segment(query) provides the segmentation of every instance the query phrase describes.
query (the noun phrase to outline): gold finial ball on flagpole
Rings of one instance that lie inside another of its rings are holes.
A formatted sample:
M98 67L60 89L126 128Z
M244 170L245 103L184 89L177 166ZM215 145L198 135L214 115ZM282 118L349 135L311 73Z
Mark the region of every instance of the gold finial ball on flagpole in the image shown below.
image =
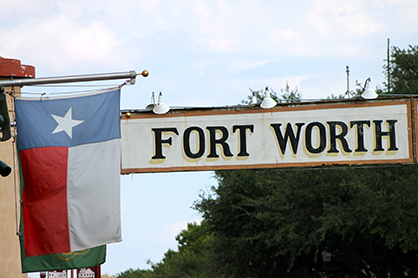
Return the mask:
M132 116L130 112L126 112L125 115L126 118L131 118L131 116Z
M146 70L145 70L140 74L144 77L147 77L149 74L150 73Z

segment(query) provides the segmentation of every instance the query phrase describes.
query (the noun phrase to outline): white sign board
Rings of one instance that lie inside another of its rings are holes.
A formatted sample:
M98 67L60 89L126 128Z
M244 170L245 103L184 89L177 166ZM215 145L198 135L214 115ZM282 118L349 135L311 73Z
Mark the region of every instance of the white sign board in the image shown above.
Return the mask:
M77 278L95 278L95 272L92 270L88 268L83 268L78 271Z
M130 118L122 117L121 121L122 139L122 173L129 173L231 169L287 167L306 167L337 164L341 165L348 164L413 163L413 153L410 102L403 100L398 101L303 105L295 107L283 106L270 109L251 108L235 109L215 109L190 112L186 110L164 115L157 115L150 113L135 113Z
M48 274L48 278L66 278L67 276L67 271L63 270L64 271L49 271Z

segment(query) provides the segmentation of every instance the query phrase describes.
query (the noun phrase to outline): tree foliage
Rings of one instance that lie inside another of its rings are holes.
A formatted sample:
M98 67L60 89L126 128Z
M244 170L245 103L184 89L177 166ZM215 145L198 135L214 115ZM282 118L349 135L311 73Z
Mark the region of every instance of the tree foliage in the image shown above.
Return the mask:
M131 268L123 272L116 274L115 278L149 278L150 271L148 270L143 270L137 269L135 270Z
M213 268L211 263L212 251L212 233L210 232L206 221L202 221L201 224L193 223L188 223L188 226L186 230L182 230L176 238L178 242L178 251L174 251L170 249L165 253L163 258L159 263L148 262L151 266L151 270L128 270L117 275L116 278L182 278L187 277L192 278L210 278L225 277L218 274L218 270Z
M395 94L418 94L418 46L409 45L409 49L401 49L397 47L393 47L391 53L391 57L389 65L389 75L390 93ZM385 71L386 76L387 78L387 71ZM386 87L389 85L385 83Z
M150 263L153 271L151 278L181 278L186 277L203 278L216 277L210 266L210 244L212 236L208 229L207 223L203 220L200 225L196 223L188 223L188 227L187 230L183 230L176 238L178 242L178 247L179 251L168 250L165 254L163 260L158 263Z
M216 171L219 187L213 188L214 196L202 196L202 200L195 205L208 222L214 235L216 262L223 272L234 277L317 277L325 269L320 254L326 249L333 253L331 268L335 277L389 277L405 277L403 273L416 274L418 260L418 188L414 185L418 175L415 167L398 167L394 168L350 169L281 171L273 170Z

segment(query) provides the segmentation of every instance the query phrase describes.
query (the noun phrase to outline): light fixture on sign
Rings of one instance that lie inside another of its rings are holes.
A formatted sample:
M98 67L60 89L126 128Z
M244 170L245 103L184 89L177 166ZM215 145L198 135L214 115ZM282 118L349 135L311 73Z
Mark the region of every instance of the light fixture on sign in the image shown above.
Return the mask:
M152 92L151 101L151 103L145 107L147 108L145 109L150 109L150 110L154 108L156 104L155 103L155 96L154 92Z
M271 98L269 89L266 86L265 91L265 95L264 99L261 104L260 103L261 108L265 108L265 109L274 107L278 103Z
M365 99L374 99L378 97L378 95L370 86L371 79L369 78L367 78L365 82L364 88L363 92L361 96Z
M257 103L256 92L252 92L251 105L256 105Z
M162 93L160 92L159 94L158 101L154 108L153 107L153 112L156 114L163 114L167 113L170 109L170 107L166 104L163 102Z

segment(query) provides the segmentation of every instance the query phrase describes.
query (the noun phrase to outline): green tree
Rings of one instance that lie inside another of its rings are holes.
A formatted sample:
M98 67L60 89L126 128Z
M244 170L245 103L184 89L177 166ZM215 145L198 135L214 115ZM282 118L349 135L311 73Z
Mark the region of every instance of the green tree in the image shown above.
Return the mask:
M186 230L182 230L176 238L178 242L178 247L179 251L174 251L170 249L165 253L163 258L159 263L148 262L151 266L151 270L130 269L116 275L116 278L182 278L186 277L201 278L210 278L223 277L221 276L217 276L217 270L211 269L210 264L212 235L209 231L208 226L206 221L202 221L201 224L193 223L188 223L188 226Z
M216 171L219 186L213 189L213 195L202 195L202 199L195 205L210 225L214 240L213 244L216 257L214 263L226 274L236 277L317 277L325 271L320 252L326 249L333 253L330 272L336 277L416 277L418 265L418 188L414 185L418 175L415 167L405 167L360 169L358 168L317 170L279 171L272 169L258 170Z
M391 57L389 65L389 74L390 94L418 94L418 46L409 45L409 49L401 49L397 47L393 47L391 53ZM384 71L387 79L387 71ZM384 83L387 89L388 85L389 84ZM388 91L386 88L386 92Z
M185 277L202 278L208 278L225 277L220 274L219 273L218 269L213 268L211 263L212 259L212 234L209 230L208 225L206 221L202 221L201 224L193 223L188 223L187 229L182 231L176 238L178 242L178 251L168 250L164 255L164 257L161 262L155 263L150 262L152 269L152 274L148 277L157 278L181 278Z
M150 278L150 271L148 270L143 270L137 269L135 270L131 268L123 272L116 274L115 278Z

